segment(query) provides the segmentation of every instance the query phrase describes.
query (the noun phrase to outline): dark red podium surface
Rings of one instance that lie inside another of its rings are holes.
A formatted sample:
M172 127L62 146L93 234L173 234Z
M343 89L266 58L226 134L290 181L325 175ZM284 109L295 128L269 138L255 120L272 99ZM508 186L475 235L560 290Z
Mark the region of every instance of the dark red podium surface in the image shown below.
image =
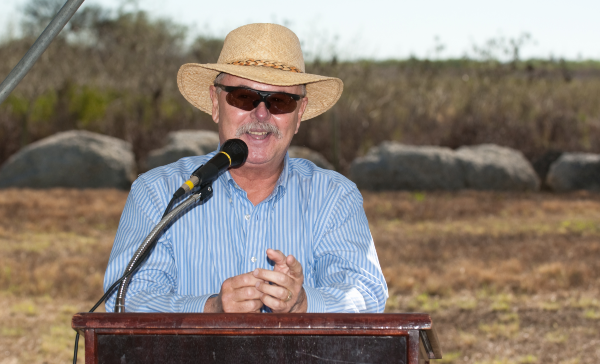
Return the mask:
M430 316L422 313L400 314L206 314L166 313L79 313L72 318L72 327L85 337L85 360L86 364L99 363L233 363L237 364L270 362L277 363L399 363L408 364L427 363L431 359L440 359L442 354Z

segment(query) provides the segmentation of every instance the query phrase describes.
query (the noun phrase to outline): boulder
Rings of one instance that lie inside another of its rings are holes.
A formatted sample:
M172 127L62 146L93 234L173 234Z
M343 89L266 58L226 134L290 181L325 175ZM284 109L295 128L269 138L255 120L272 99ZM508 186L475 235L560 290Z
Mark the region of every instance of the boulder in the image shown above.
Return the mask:
M550 188L556 191L589 190L594 191L600 191L600 154L580 153L563 153L559 159L551 165L546 181Z
M45 188L56 187L95 188L113 188L128 189L135 177L135 162L131 144L116 138L85 131L68 131L56 134L28 145L9 158L0 170L0 188L17 187Z
M462 167L454 152L448 148L429 146L411 146L393 142L384 142L380 146L372 148L365 157L358 158L352 162L350 169L350 178L361 188L373 190L458 190L466 187L463 176Z
M371 149L366 156L353 161L350 170L350 178L361 188L373 190L451 190L466 189L516 191L535 190L539 188L539 180L531 165L520 152L512 149L489 144L474 146L462 147L455 151L448 148L429 146L410 146L393 142L384 142L379 146Z
M455 153L463 169L465 184L466 188L478 190L515 191L530 191L539 189L539 179L533 167L520 151L491 144L485 144L481 145L460 147Z
M161 148L150 152L147 159L146 166L149 170L157 167L175 162L184 157L204 155L216 150L219 144L219 137L218 133L212 131L198 130L183 130L172 132L167 135L166 145Z
M312 162L317 166L324 169L328 169L333 170L334 168L332 164L327 161L325 157L321 154L315 151L305 147L296 146L292 146L288 148L289 158L301 158L306 159Z

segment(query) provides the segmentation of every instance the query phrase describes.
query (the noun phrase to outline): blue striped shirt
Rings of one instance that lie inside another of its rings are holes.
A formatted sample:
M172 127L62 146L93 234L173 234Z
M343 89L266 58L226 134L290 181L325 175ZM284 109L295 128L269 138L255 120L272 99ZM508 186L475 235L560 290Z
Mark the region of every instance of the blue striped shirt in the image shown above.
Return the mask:
M131 312L202 312L207 299L219 293L222 283L228 278L252 271L257 268L273 269L265 255L268 248L278 249L286 255L293 254L302 265L309 312L383 312L388 294L362 203L362 197L355 185L338 173L316 167L313 163L303 159L291 159L286 154L283 171L272 193L255 207L227 171L213 183L213 195L206 203L197 205L179 218L161 237L149 258L132 278L126 297L126 311ZM184 158L172 164L154 169L142 175L134 182L121 218L105 276L104 285L105 290L123 274L125 267L142 241L158 222L172 195L199 165L206 163L216 152L207 155ZM106 303L106 312L113 312L116 293L112 293Z

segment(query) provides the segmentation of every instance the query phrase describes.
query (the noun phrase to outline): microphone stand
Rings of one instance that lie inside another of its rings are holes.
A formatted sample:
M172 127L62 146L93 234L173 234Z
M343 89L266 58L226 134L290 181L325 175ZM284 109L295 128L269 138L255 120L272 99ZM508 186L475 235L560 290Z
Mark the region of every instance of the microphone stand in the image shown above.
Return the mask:
M198 202L202 202L211 197L213 192L212 187L212 182L202 187L199 191L195 192L179 205L171 211L165 215L144 240L137 250L128 264L123 275L117 294L114 311L116 313L121 313L125 312L125 297L132 274L141 264L152 249L156 244L158 238L162 230L178 215L185 209Z
M146 238L138 249L129 263L123 275L111 285L102 297L89 312L92 313L111 294L118 284L120 284L117 296L114 312L122 313L125 312L125 296L130 279L135 271L144 261L149 254L156 243L159 234L178 214L198 201L203 202L213 195L212 182L202 186L197 192L193 192L186 200L170 212L169 211L177 198L174 196L169 203L160 221ZM79 338L80 335L78 331L75 339L73 364L77 364L77 358Z

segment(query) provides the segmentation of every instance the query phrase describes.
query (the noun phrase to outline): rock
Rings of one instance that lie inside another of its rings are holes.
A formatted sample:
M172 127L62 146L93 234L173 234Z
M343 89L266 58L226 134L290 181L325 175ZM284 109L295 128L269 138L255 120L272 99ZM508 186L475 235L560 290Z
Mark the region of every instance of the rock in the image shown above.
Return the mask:
M546 182L555 191L564 191L581 190L600 191L600 154L580 153L563 153L559 159L551 165Z
M351 179L361 188L376 190L456 190L465 188L483 190L523 191L528 190L535 190L539 188L539 180L531 165L520 152L509 148L488 144L458 148L457 152L447 148L428 146L410 146L392 142L384 142L379 146L371 149L365 157L356 159L352 164L350 171Z
M288 148L289 158L301 158L306 159L312 162L317 166L321 168L326 169L334 170L333 165L327 161L325 157L321 154L315 151L305 147L296 146L292 146Z
M355 182L359 188L374 190L457 190L465 187L461 165L452 150L448 148L429 146L411 146L393 142L384 142L380 146L372 148L365 157L358 158L352 162L350 169L351 180Z
M218 133L212 131L198 130L182 130L180 131L172 132L167 135L167 141L165 146L159 149L151 151L147 159L146 166L149 170L157 167L175 162L184 157L204 155L216 150L219 144L219 137Z
M516 150L491 144L484 144L482 145L461 147L456 151L456 155L463 169L465 184L466 188L478 190L515 191L527 191L539 189L539 179L531 164L527 160L522 153Z
M113 188L128 189L135 177L135 162L131 144L116 138L85 131L68 131L56 134L28 145L9 158L0 170L0 188L17 187L45 188L58 187L93 188Z

